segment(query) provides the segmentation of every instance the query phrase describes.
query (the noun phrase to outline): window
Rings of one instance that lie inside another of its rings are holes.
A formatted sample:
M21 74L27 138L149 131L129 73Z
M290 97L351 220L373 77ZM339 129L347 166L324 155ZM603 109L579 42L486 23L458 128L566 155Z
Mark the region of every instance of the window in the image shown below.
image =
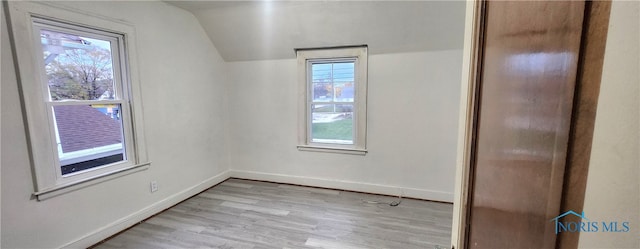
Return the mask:
M128 54L132 49L127 41L133 36L132 27L122 24L56 8L44 10L34 3L13 3L12 15L14 39L20 72L22 93L26 112L37 189L35 195L41 200L99 181L148 167L141 124L140 106L133 104L140 92L134 83L135 76L130 69L132 55ZM18 26L30 28L25 30L17 30ZM75 20L84 21L80 25Z
M117 34L97 34L97 30L85 31L77 31L64 24L37 18L33 21L35 33L40 35L42 62L40 69L44 75L42 85L48 88L48 96L45 100L53 126L52 132L55 137L58 158L57 162L60 166L62 176L120 162L127 161L125 129L130 130L130 122L123 126L122 112L129 113L122 80L117 51L121 45L122 36Z
M366 102L367 80L367 46L324 49L297 49L299 73L299 79L301 83L299 125L299 149L304 150L358 154L366 154Z

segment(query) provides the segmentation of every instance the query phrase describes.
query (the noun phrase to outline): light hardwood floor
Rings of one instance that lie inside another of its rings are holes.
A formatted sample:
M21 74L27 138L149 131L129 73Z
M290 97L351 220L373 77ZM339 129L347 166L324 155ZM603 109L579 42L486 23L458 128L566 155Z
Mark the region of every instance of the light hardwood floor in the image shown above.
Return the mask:
M452 215L452 204L405 199L397 206L369 203L375 201L390 203L398 198L342 191L236 179L230 179L165 211L96 246L96 248L338 248L342 249L359 248L447 248L450 242Z

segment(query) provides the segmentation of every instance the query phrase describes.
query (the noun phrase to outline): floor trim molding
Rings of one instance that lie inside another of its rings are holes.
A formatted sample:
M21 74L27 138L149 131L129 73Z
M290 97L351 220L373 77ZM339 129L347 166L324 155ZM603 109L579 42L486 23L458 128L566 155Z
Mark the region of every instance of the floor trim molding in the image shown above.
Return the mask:
M230 170L226 170L226 171L207 179L189 188L168 197L147 207L96 230L74 241L64 245L60 248L87 248L120 232L144 220L193 196L222 182L230 178Z
M401 195L405 197L441 202L453 203L454 195L453 193L431 190L386 185L328 179L280 174L267 173L251 171L237 170L230 170L230 177L237 178L284 183L313 187L329 188L368 193L396 196Z
M454 194L446 192L402 187L358 182L299 176L239 170L226 170L226 171L205 180L189 188L170 196L139 211L129 215L92 232L85 236L62 246L62 248L86 248L117 234L140 222L161 212L185 200L230 178L238 178L250 180L265 181L305 186L345 190L366 193L396 196L400 195L406 197L439 202L452 203Z

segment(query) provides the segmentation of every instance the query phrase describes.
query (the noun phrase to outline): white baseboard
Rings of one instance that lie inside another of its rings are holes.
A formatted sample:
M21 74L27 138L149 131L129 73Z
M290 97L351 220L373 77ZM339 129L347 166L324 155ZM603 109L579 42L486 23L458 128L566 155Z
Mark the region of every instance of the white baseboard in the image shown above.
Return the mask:
M285 183L309 186L337 189L396 196L401 195L405 197L444 202L453 203L454 193L439 191L386 185L358 182L319 178L279 174L265 173L261 172L238 170L230 170L230 176L238 178Z
M144 220L174 205L231 177L293 184L317 187L329 188L395 196L400 195L407 197L452 203L454 198L453 193L421 189L376 184L309 177L248 171L236 170L228 170L203 181L191 187L153 204L139 211L129 215L110 224L94 231L79 239L62 246L62 248L86 248Z
M229 178L230 178L230 171L228 170L217 175L207 179L189 188L168 197L141 210L116 221L106 226L96 230L77 240L62 246L62 248L86 248L134 225L139 222L144 220L172 206Z

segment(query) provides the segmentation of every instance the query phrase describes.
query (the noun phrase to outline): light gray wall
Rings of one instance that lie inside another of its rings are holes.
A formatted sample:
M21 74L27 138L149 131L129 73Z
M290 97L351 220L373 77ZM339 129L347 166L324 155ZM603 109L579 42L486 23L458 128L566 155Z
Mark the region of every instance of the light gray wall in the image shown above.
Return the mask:
M603 69L600 93L597 110L584 206L584 215L592 221L601 222L619 221L618 229L622 229L620 223L626 221L630 222L630 231L626 233L596 232L580 233L579 248L640 248L640 104L640 40L640 1L613 1L612 6Z
M445 201L453 200L459 94L462 59L462 50L452 50L374 55L369 57L367 156L297 151L297 90L300 84L297 80L297 60L272 60L228 63L233 84L229 87L229 127L233 127L229 146L232 169L240 176L260 179L387 194L402 194L414 197Z
M368 44L370 54L410 52L456 49L462 48L465 1L170 1L170 3L193 12L226 61L238 61L288 59L295 58L294 48L304 48Z
M30 199L34 190L27 150L27 144L16 79L5 21L2 21L1 140L2 241L2 248L49 248L61 246L105 228L110 228L140 217L131 217L144 211L153 212L150 208L170 205L177 196L228 169L227 154L224 144L225 86L227 79L224 72L225 64L193 15L185 11L160 2L75 2L71 3L60 3L88 12L124 20L134 25L137 31L138 58L149 156L152 162L151 169L122 177L40 202ZM149 190L149 180L158 180L160 190L152 194ZM87 246L81 242L75 246Z

